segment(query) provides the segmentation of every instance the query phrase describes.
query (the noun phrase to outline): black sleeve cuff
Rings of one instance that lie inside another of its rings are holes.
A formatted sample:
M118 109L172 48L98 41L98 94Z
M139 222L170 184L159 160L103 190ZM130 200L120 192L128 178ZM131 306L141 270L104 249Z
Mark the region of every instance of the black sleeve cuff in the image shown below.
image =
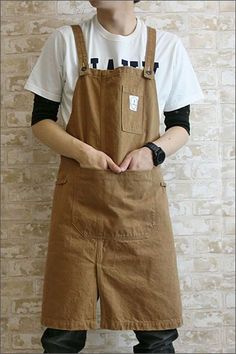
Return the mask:
M166 126L165 131L174 126L179 126L184 127L190 136L190 124L189 120L190 112L190 105L188 105L186 106L173 111L168 112L164 112L165 119L164 122Z
M52 119L53 121L57 121L57 115L60 103L61 102L56 102L35 94L34 97L34 104L32 114L31 122L31 126L43 119Z

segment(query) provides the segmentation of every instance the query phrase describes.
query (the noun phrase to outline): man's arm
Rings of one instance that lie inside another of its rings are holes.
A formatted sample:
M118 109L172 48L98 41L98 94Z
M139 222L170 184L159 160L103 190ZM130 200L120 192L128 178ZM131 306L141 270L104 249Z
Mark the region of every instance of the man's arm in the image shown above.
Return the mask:
M168 156L174 153L187 143L189 136L189 135L186 130L186 129L180 126L174 126L170 128L160 137L160 138L152 142L154 143L162 148L167 156ZM148 149L150 152L151 153L151 149Z
M120 172L120 168L116 165L112 159L103 152L94 148L90 145L80 140L68 133L58 124L56 122L57 120L56 115L59 104L51 103L51 109L45 109L45 103L48 107L48 100L39 96L34 102L34 106L31 125L33 134L44 144L51 148L54 152L76 160L82 167L88 167L104 169L109 168L116 172Z
M162 148L165 152L167 157L168 156L174 153L186 143L190 134L190 124L189 120L190 110L190 105L168 112L164 112L165 119L164 122L166 126L164 134L157 140L153 142Z

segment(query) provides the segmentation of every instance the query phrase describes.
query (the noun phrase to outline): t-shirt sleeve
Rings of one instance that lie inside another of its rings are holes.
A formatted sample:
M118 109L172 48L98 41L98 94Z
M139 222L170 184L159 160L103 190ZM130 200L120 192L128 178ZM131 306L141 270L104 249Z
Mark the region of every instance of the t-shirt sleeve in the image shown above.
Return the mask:
M176 48L173 60L173 77L171 89L167 100L164 107L164 111L171 111L188 105L192 103L200 100L204 98L202 91L195 72L192 65L188 54L182 43L181 39L178 37L176 44Z
M64 51L64 38L59 30L55 29L49 36L46 41L36 62L23 88L34 93L51 100L58 102L62 101L61 100L63 85L63 73Z

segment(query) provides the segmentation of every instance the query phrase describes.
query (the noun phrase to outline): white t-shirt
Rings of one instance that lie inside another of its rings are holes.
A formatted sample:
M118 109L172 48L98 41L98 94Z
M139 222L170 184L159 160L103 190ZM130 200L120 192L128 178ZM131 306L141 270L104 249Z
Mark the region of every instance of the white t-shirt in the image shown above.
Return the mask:
M49 35L33 68L24 86L25 89L51 100L60 102L58 117L65 128L69 120L72 108L72 99L75 86L79 74L78 65L78 59L73 32L70 25L64 25L56 29ZM155 79L157 90L159 103L160 115L165 111L171 111L187 105L199 100L203 99L203 94L188 55L179 37L174 34L164 31L157 30L157 37L155 57ZM90 68L105 69L105 70L114 68L125 65L143 68L144 66L147 36L147 28L145 23L141 18L137 17L137 24L134 31L129 35L126 36L114 34L106 30L99 22L95 13L92 17L80 23L84 35Z

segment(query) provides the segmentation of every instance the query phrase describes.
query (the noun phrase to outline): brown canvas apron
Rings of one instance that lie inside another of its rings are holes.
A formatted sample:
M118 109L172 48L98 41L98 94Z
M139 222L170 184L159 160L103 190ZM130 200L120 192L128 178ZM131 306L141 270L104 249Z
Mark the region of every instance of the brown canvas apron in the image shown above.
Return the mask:
M100 297L101 313L100 328L119 330L136 330L169 329L179 327L183 324L181 299L174 241L165 182L163 178L160 165L149 170L127 170L119 174L113 172L109 169L83 168L76 160L61 155L61 159L54 191L49 238L44 281L41 323L48 327L71 330L96 328L96 303ZM72 25L80 66L79 76L74 90L71 115L66 129L68 133L110 156L116 164L120 164L126 155L132 150L141 148L144 143L159 139L159 109L153 68L156 40L156 30L147 26L148 33L144 69L129 67L118 67L113 70L103 70L89 68L85 43L82 31L79 25Z

